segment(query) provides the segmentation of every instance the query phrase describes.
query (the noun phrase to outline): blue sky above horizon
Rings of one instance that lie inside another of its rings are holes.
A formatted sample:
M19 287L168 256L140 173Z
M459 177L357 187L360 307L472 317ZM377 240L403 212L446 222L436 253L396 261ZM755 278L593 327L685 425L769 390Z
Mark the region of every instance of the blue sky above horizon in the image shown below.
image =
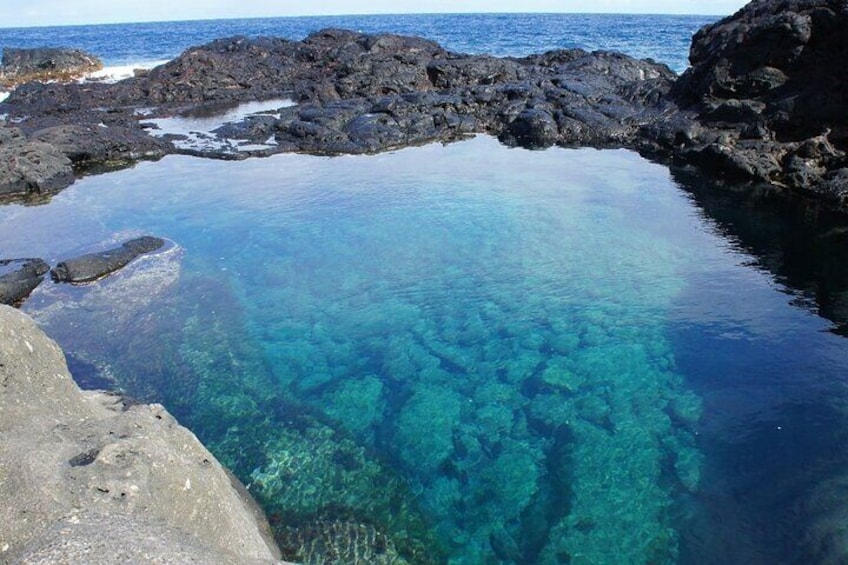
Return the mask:
M262 0L153 0L128 2L107 0L0 0L0 27L17 27L111 23L260 17L360 14L534 12L680 14L729 15L748 3L744 0L525 0L519 2L514 0L419 0L415 2L399 2L395 0L313 0L309 2L275 2Z

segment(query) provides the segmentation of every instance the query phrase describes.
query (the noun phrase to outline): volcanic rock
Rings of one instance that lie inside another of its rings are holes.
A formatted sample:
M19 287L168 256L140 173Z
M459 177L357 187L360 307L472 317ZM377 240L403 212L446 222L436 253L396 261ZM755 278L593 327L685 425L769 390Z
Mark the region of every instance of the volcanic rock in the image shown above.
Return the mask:
M671 95L701 128L700 133L686 138L678 128L673 134L660 134L676 140L672 152L680 159L698 164L708 173L732 179L770 184L817 192L848 205L848 198L843 172L848 166L848 68L845 64L848 59L848 4L840 0L754 0L734 15L702 29L694 36L690 54L691 66L674 85Z
M18 305L25 300L38 285L42 282L49 267L42 259L0 259L0 304L11 305Z
M54 146L40 141L27 139L19 128L0 125L0 198L25 197L55 193L71 184L74 179L71 161Z
M770 185L814 192L848 206L848 113L848 72L843 62L848 58L848 5L842 0L755 0L739 12L699 31L692 42L691 67L680 79L664 65L611 52L566 49L519 58L456 54L422 38L326 29L297 42L276 38L224 38L190 49L171 62L115 84L28 84L18 87L1 106L31 143L46 143L71 159L78 171L103 170L174 152L206 157L234 159L294 151L320 154L371 153L435 141L452 141L477 132L494 135L507 144L536 149L554 145L636 149L646 157L692 165L725 183ZM150 123L143 119L182 116L186 111L289 96L298 105L214 127L201 146L149 138ZM1 175L0 192L33 185ZM47 146L29 146L29 150L49 151ZM25 156L23 143L14 149Z
M58 48L45 48L28 49L4 48L0 68L0 87L8 88L31 81L72 80L82 77L87 73L103 69L103 63L95 56L78 49Z
M164 240L150 236L145 236L125 242L119 247L101 252L89 254L61 262L50 272L54 281L77 283L93 281L103 277L123 267L140 255L154 251L164 246Z

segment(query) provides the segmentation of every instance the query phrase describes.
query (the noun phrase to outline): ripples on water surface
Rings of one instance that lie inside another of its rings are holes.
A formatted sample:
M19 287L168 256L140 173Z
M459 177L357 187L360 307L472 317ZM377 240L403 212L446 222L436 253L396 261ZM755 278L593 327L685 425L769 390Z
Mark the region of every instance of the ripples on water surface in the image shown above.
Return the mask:
M777 563L820 558L844 516L846 390L848 350L834 323L811 314L803 289L794 290L778 256L753 255L738 214L739 202L723 205L682 176L679 187L666 170L625 151L507 149L483 137L445 147L434 145L375 156L326 158L291 155L240 162L215 162L176 157L81 181L41 207L0 207L3 254L58 260L131 235L149 232L172 240L168 251L135 262L122 273L88 287L42 285L25 306L66 349L76 378L93 384L115 383L134 396L162 401L248 484L270 515L292 559L307 561L305 539L337 547L342 539L372 539L370 563L428 563ZM768 250L783 223L775 213L763 247Z

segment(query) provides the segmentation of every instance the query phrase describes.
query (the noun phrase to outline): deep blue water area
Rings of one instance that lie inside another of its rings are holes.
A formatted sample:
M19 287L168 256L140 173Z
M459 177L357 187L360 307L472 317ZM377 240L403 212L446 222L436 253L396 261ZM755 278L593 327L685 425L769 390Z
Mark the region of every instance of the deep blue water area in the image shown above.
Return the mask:
M777 195L732 192L646 161L632 152L553 149L537 152L505 148L489 137L447 145L429 145L381 155L331 158L293 155L228 163L175 156L108 175L84 178L42 206L0 206L0 239L4 256L40 256L53 263L146 232L169 239L166 249L136 261L115 276L81 287L44 283L23 306L65 349L77 379L99 386L108 383L139 399L161 401L231 467L263 504L290 559L311 564L355 539L367 545L369 563L825 563L828 556L848 554L840 538L847 499L848 345L841 331L846 321L845 219Z
M428 14L420 15L338 16L247 19L28 28L0 28L0 47L66 46L84 49L100 57L107 66L143 65L152 62L172 59L186 49L218 38L237 35L254 36L274 36L298 40L315 31L329 27L337 27L367 32L387 32L423 36L438 42L448 49L464 53L486 53L498 56L521 56L554 49L579 47L590 50L615 50L640 58L650 57L667 64L680 73L688 66L687 57L692 35L702 26L717 20L719 16L621 15L583 14Z

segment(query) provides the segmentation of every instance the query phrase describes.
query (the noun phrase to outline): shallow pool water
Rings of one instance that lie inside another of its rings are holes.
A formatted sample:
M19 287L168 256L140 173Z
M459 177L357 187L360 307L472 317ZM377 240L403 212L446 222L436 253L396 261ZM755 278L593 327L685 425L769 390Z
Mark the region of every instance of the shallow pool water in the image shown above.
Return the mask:
M244 151L259 151L276 147L276 142L272 136L262 144L254 144L244 141L218 137L214 133L216 129L229 124L242 121L251 116L260 116L264 115L278 117L281 108L293 106L294 102L286 97L230 105L214 106L170 117L145 119L144 123L150 127L149 133L155 137L169 137L178 149L227 153L238 153ZM140 112L143 119L146 112Z
M845 477L847 343L732 233L665 169L626 151L508 149L482 137L448 146L434 145L374 156L325 158L291 155L235 163L172 157L113 174L83 179L42 207L0 207L0 236L5 256L41 256L53 262L146 232L169 239L167 248L94 285L74 287L44 283L24 306L66 349L73 374L83 383L115 386L138 398L162 401L234 471L265 506L289 560L313 563L356 549L362 563L776 563L818 557L834 550L834 518L848 508L839 496Z

